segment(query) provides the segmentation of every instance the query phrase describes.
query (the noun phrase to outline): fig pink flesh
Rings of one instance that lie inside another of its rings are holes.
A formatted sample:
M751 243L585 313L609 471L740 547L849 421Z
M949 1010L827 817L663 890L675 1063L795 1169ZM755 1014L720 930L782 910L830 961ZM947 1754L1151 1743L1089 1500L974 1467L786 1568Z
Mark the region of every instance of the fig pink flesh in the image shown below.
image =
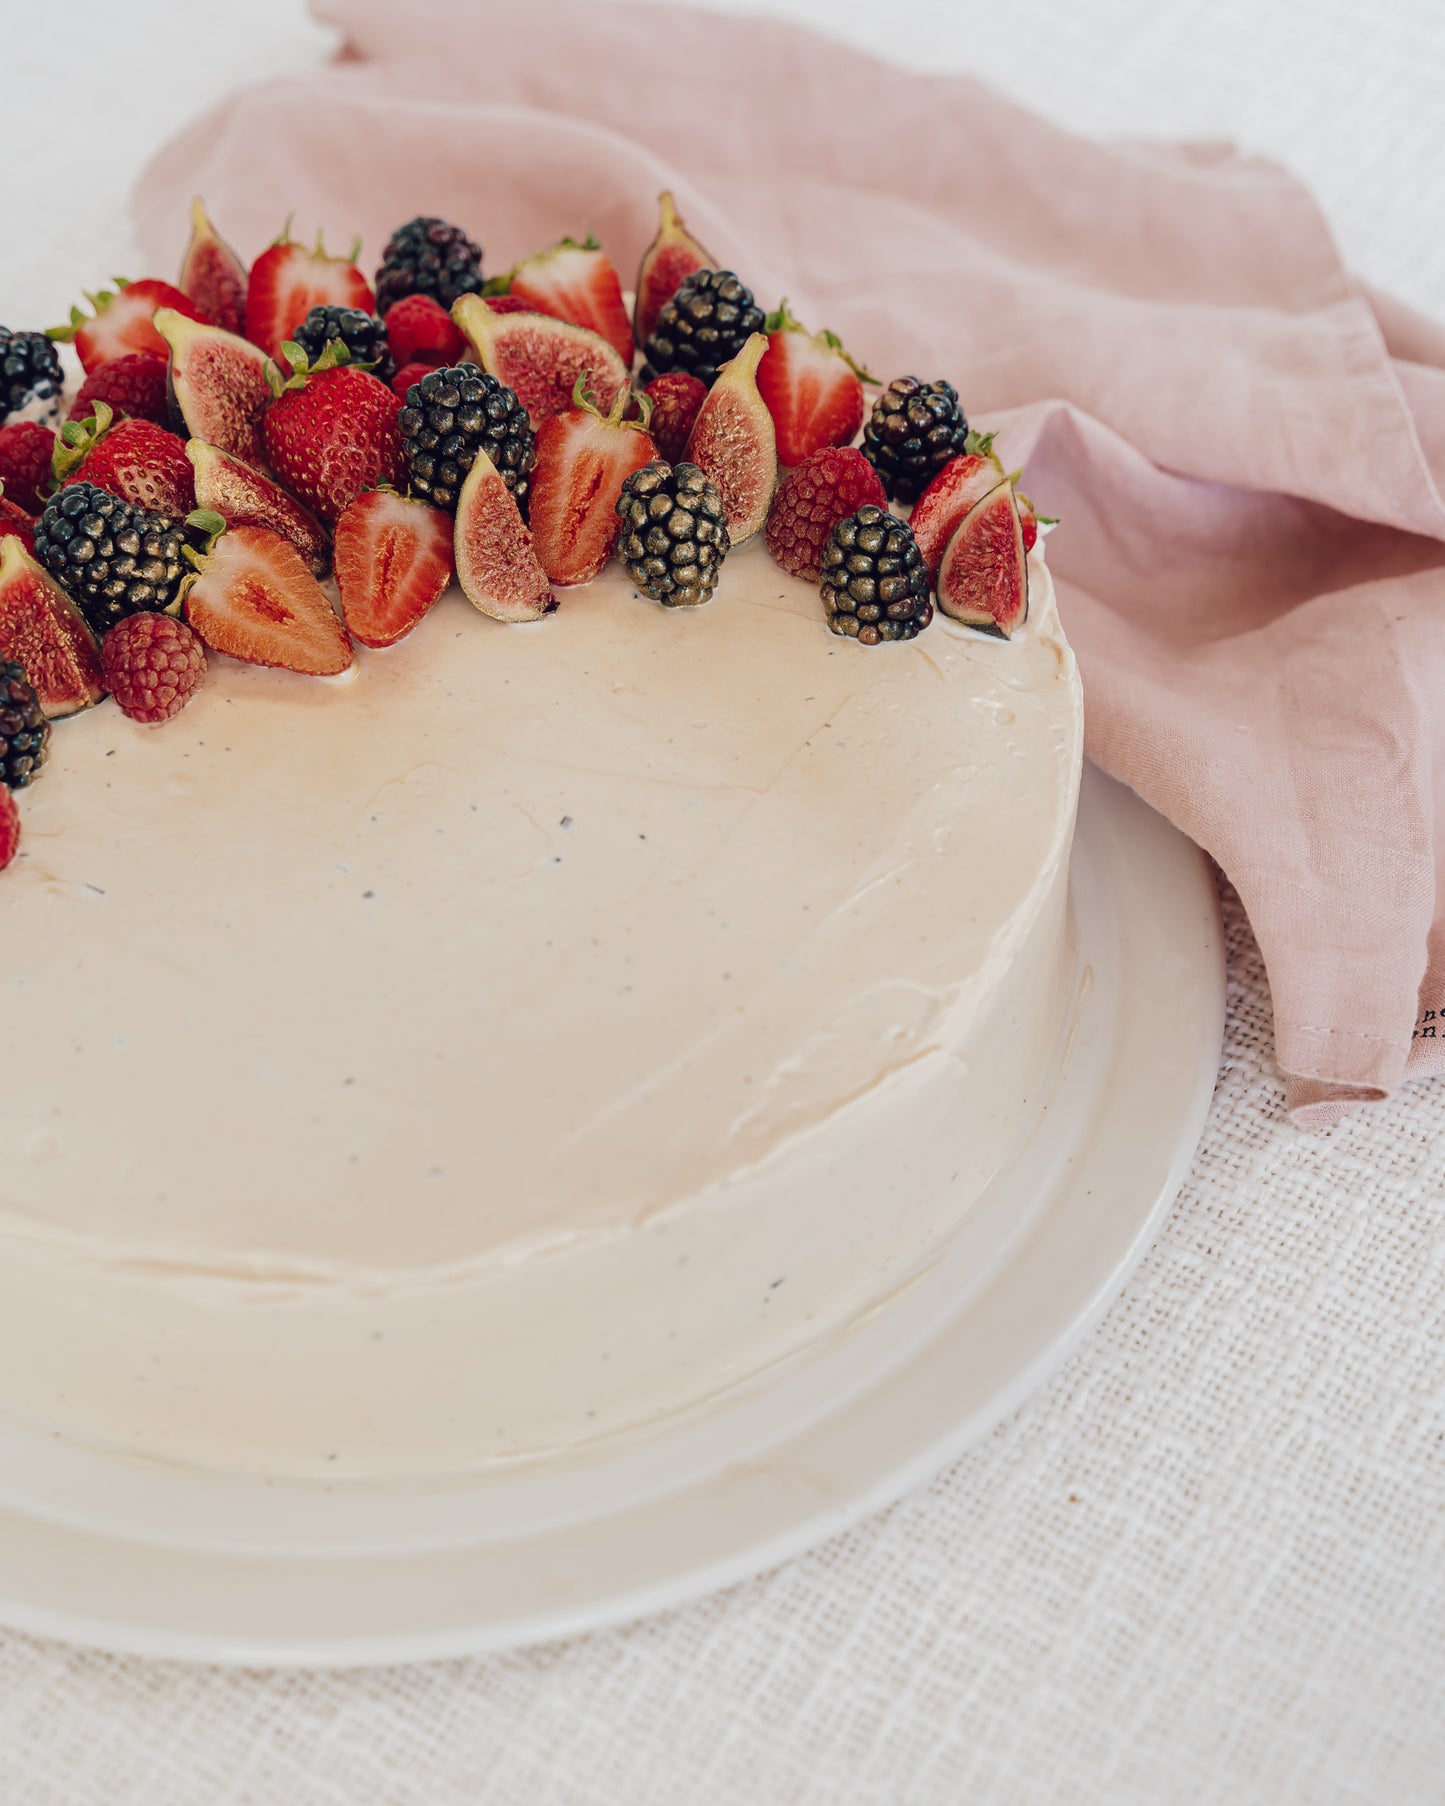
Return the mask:
M452 318L471 344L481 365L519 396L535 428L546 418L570 410L576 382L582 376L598 407L607 412L629 372L615 348L601 335L563 320L538 312L495 313L480 296L466 294L455 303Z
M465 481L457 506L454 545L457 580L470 601L481 611L501 621L518 622L540 619L557 605L515 501L488 455L479 453Z
M938 607L951 619L1008 637L1021 625L1027 614L1027 566L1020 519L1012 484L1005 478L976 503L952 535L944 552L937 579Z
M732 548L737 548L762 531L778 481L776 434L772 417L758 389L756 370L769 345L766 335L756 332L720 373L697 415L685 455L713 481L722 497Z

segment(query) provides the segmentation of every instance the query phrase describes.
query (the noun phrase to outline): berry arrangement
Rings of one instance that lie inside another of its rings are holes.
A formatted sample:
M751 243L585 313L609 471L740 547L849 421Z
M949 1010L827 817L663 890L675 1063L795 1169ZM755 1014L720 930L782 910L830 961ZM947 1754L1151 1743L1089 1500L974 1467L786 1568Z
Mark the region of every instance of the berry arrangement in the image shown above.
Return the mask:
M554 589L589 583L618 555L641 594L672 608L709 602L728 554L758 536L787 573L817 586L827 627L866 646L916 638L936 612L1007 639L1027 615L1027 561L1040 521L945 381L897 376L868 404L869 375L830 331L808 332L783 301L771 312L690 233L667 193L628 308L617 269L595 238L565 239L488 278L479 245L450 221L418 216L392 233L373 283L348 254L281 236L248 266L220 236L198 200L178 280L117 281L48 332L0 330L0 868L20 845L16 793L43 771L53 722L110 697L131 720L156 725L180 712L204 683L208 652L307 674L342 674L360 645L386 648L413 630L455 578L477 609L503 622L538 620L557 607ZM67 408L60 344L70 345L84 376Z

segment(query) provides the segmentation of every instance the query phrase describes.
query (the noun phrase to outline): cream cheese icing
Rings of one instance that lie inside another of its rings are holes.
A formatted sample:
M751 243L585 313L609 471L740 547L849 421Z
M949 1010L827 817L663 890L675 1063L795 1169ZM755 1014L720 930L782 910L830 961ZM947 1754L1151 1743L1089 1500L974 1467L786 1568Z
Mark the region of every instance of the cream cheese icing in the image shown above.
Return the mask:
M1040 551L1031 555L1030 621L1009 644L939 621L915 642L869 650L827 633L816 596L753 547L730 558L712 604L676 613L640 600L616 566L532 627L492 623L452 591L410 639L386 653L360 652L355 683L334 685L217 659L193 705L161 730L137 726L106 705L57 727L49 770L26 798L26 855L0 881L0 982L12 1055L0 1103L0 1407L74 1435L181 1462L292 1474L450 1472L567 1447L695 1407L846 1327L909 1281L946 1242L1028 1127L1049 1077L1072 994L1065 884L1081 757L1080 691Z

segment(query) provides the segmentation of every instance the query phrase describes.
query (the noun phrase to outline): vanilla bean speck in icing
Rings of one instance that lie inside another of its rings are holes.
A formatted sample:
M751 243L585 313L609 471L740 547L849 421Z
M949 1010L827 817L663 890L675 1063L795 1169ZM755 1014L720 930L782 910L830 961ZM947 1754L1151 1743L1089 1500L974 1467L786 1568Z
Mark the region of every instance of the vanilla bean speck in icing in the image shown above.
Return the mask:
M940 619L914 643L866 649L828 633L816 594L753 549L729 558L714 602L676 613L639 600L617 566L536 626L500 626L451 592L412 636L340 686L212 658L208 683L185 713L158 730L129 723L109 704L56 726L50 768L26 798L26 853L0 882L0 976L10 1052L0 1110L0 1408L91 1441L202 1466L302 1475L441 1473L542 1454L686 1411L839 1332L906 1283L943 1245L1033 1121L1061 1041L1074 990L1065 888L1081 758L1080 690L1040 554L1031 555L1031 617L1013 642L991 641Z

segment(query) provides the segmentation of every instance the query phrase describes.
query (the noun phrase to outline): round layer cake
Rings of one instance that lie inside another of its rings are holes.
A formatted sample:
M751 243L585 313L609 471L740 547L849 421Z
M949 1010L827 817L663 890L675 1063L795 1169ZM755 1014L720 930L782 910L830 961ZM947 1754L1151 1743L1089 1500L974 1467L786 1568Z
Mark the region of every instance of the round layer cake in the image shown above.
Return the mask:
M190 1464L296 1475L444 1473L561 1450L695 1409L827 1341L907 1284L943 1246L1036 1118L1075 999L1065 889L1081 759L1080 688L1040 553L1031 554L1030 619L1009 643L940 620L913 643L868 649L827 632L816 591L781 574L759 545L731 557L710 605L673 612L641 599L618 566L535 626L501 626L453 593L394 651L359 654L354 682L326 682L217 659L198 699L164 729L136 726L107 704L59 726L46 779L27 794L25 854L0 881L0 983L9 1052L0 1114L0 1407L81 1438Z

